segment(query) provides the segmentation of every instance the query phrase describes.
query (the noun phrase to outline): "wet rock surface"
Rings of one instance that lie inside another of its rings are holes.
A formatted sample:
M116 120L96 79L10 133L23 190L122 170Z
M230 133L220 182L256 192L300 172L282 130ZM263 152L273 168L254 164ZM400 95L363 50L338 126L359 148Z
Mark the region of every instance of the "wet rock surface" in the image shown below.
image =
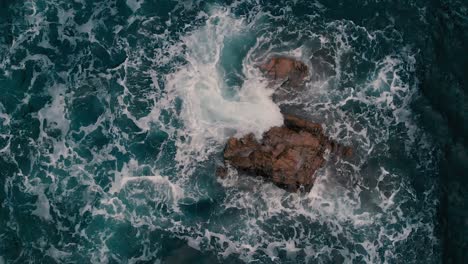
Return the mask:
M228 141L224 151L224 156L225 162L240 171L250 175L258 175L289 191L309 191L313 185L315 178L314 173L326 163L324 156L327 149L336 152L338 151L345 155L350 155L352 151L348 148L342 147L337 144L324 135L321 125L300 118L295 116L285 115L285 121L283 126L279 127L274 127L264 133L262 138L259 142L252 133L240 138L230 138ZM218 170L221 171L226 172L222 169Z

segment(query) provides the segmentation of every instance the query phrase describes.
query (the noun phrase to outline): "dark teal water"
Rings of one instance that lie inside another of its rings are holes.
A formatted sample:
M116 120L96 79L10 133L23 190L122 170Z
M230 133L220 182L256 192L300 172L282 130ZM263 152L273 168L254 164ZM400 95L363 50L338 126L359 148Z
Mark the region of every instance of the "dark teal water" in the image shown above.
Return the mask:
M152 1L148 0L80 1L4 1L0 2L0 206L0 263L442 263L466 263L468 248L467 168L468 7L466 1L249 1ZM256 66L271 54L293 56L307 63L311 70L305 91L298 98L278 103L283 108L289 108L323 124L325 131L339 142L353 146L356 154L351 161L329 158L310 194L290 194L268 183L231 173L226 179L216 179L215 168L220 164L223 145L229 136L253 132L259 135L271 126L281 124L280 108L270 99L271 91Z

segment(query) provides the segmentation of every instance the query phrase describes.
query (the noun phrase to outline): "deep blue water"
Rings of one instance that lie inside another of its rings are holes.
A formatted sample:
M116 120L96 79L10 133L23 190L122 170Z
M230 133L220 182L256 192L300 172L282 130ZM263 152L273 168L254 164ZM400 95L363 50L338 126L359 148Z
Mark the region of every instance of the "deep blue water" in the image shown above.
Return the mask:
M442 263L466 263L468 248L468 152L468 4L464 0L402 1L207 1L95 0L58 1L50 0L22 1L0 0L0 191L0 263ZM228 137L252 132L258 135L272 126L282 124L280 108L297 111L312 120L322 123L326 133L341 143L353 146L355 155L347 161L330 157L309 194L291 194L261 180L239 176L232 171L226 179L216 178L215 169L222 161L221 151ZM272 54L292 56L305 62L310 67L310 77L301 96L275 104L271 99L272 91L256 66Z

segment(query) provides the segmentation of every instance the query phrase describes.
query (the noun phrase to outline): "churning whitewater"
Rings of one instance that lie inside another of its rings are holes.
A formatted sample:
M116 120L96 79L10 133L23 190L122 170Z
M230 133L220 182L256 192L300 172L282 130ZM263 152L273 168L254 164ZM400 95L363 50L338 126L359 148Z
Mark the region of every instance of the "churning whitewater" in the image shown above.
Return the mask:
M349 7L338 4L304 1L285 1L274 3L259 1L158 1L141 0L123 1L71 1L38 0L7 3L0 25L8 34L0 37L0 155L1 179L0 204L0 263L400 263L438 263L442 261L441 241L437 229L439 197L438 166L444 155L436 134L427 128L421 111L429 111L429 103L419 89L418 70L421 50L395 22L394 10L374 10L381 15L360 21L347 14ZM326 154L324 166L315 172L316 180L310 192L288 192L257 177L248 177L231 169L223 178L216 175L216 170L223 162L223 150L228 139L253 133L258 140L270 128L282 125L284 108L322 125L325 134L338 143L352 147L354 155L348 159ZM271 56L285 56L302 62L307 66L308 75L298 96L272 100L274 92L282 86L266 78L259 67ZM427 25L424 2L405 5L417 25Z

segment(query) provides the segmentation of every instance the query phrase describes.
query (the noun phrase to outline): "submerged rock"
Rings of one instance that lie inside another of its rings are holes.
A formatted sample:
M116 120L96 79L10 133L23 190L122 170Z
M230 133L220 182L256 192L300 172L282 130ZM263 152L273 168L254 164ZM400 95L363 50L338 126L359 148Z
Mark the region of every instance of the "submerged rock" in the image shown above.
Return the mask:
M279 127L274 127L264 133L261 141L257 141L253 134L249 134L241 138L236 138L232 137L228 141L224 151L224 156L225 162L240 171L250 175L258 175L289 191L296 191L298 190L309 191L313 185L315 178L314 174L325 162L324 156L327 149L334 151L339 151L346 155L351 155L351 149L346 147L342 147L337 144L324 135L321 125L290 115L285 115L285 121L283 126Z
M292 58L286 57L274 57L269 59L266 63L260 65L260 69L270 78L277 81L285 81L285 83L295 86L300 85L307 76L308 74L308 69L307 65L300 61Z
M303 91L305 78L308 76L309 72L308 66L304 63L293 58L287 57L273 57L259 66L260 70L273 82L272 86L276 88L272 98L274 102L278 102L290 99L300 95Z

